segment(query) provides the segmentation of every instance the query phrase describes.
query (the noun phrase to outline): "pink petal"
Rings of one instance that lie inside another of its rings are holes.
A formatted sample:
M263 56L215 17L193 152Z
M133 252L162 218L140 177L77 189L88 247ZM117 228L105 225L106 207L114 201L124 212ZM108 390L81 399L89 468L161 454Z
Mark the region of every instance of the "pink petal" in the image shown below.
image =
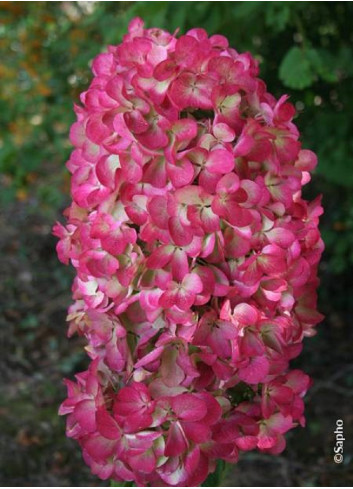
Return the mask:
M144 119L143 115L137 110L133 110L133 111L125 113L124 117L126 125L133 134L139 134L143 133L148 130L149 126L148 122Z
M285 438L281 435L277 435L275 444L271 447L269 449L265 450L266 452L271 454L276 455L280 454L284 450L286 446L286 442Z
M247 451L252 450L256 448L258 441L258 440L257 436L252 436L248 435L250 436L246 436L238 437L235 441L235 443L240 450Z
M198 75L188 72L184 72L173 82L170 88L169 93L170 96L175 105L181 110L187 107L194 107L202 109L212 109L212 104L210 98L214 82L211 78L205 75Z
M185 465L186 471L190 474L194 473L197 468L198 468L200 461L200 447L196 446L190 451L189 451L186 457L185 461Z
M313 152L309 150L304 149L299 151L298 158L295 163L295 167L298 168L303 171L310 171L314 170L317 165L317 156Z
M99 144L110 135L111 132L108 127L104 124L102 120L102 116L93 115L87 120L86 130L86 134L89 139L94 143Z
M207 442L210 438L210 433L211 435L210 429L206 424L199 422L183 422L182 425L187 439L192 441L195 443L203 443Z
M128 416L127 416L124 421L124 430L128 432L138 432L145 429L150 427L153 423L153 419L151 415L149 414L141 414L141 412Z
M241 234L236 232L236 231L229 227L227 227L224 233L225 245L225 253L227 258L237 258L245 256L249 252L251 245L249 239L244 238Z
M288 132L283 131L283 133L278 136L275 141L276 148L277 152L279 158L282 163L289 163L293 162L297 159L298 155L301 145L301 143L295 139L295 136Z
M177 456L181 454L188 449L188 443L184 433L179 423L174 421L169 429L164 454L165 456L170 457Z
M195 38L189 35L182 35L177 41L175 47L175 58L178 65L185 66L191 66L195 63L197 59L198 49L199 44Z
M78 147L82 147L83 144L85 140L85 134L84 127L82 123L83 122L76 122L74 123L73 123L70 129L69 138L70 136L70 141L74 146Z
M212 35L209 39L210 42L213 47L220 47L224 49L228 48L229 47L229 43L226 37L225 37L221 35L215 34L216 35Z
M282 354L283 350L283 340L280 335L274 329L271 324L271 328L266 328L265 326L264 330L261 330L262 339L265 345L270 348L279 353Z
M172 273L175 281L180 282L183 280L188 273L189 269L188 259L187 255L185 251L176 248L171 258Z
M195 294L202 292L203 288L203 284L201 278L195 273L188 273L184 278L182 284L183 288L184 288Z
M166 166L164 158L156 157L151 162L144 166L144 181L152 185L157 188L163 188L166 186L167 178Z
M225 142L229 142L233 141L235 137L235 133L234 130L224 123L218 123L213 126L213 133L216 138L220 140Z
M205 480L210 470L210 465L208 457L202 452L200 454L200 459L198 463L197 468L192 473L188 474L189 476L185 484L190 487L197 487L201 485Z
M173 388L180 385L184 381L185 377L185 373L183 369L176 363L178 358L178 351L174 348L172 349L168 349L163 353L162 362L160 368L160 373L164 384L168 386Z
M154 362L154 361L160 357L162 352L163 352L164 348L165 347L161 346L155 348L149 353L144 356L138 361L135 364L135 368L137 369L144 366Z
M171 398L171 406L173 410L180 420L191 421L198 421L202 419L207 413L207 406L205 402L201 399L194 395L190 394L181 394L181 395Z
M287 267L285 259L285 254L284 250L276 245L268 245L263 248L262 253L257 259L259 266L264 273L275 276L280 274L286 271Z
M136 135L136 137L140 143L144 145L146 148L154 150L155 149L159 149L163 148L168 145L169 139L167 135L164 130L160 127L158 123L153 123L155 124L150 125L149 129L145 132L141 134Z
M141 399L140 395L138 391L132 387L123 387L117 394L114 406L114 413L118 415L122 415L122 416L131 414L133 412L138 410L141 405Z
M175 188L180 188L191 183L194 178L194 168L191 162L187 158L183 158L179 160L178 159L175 163L171 163L167 165L167 174L172 183Z
M128 468L125 463L121 462L123 461L117 460L115 458L113 466L116 477L118 477L118 482L125 481L134 481L135 477L134 473L130 470ZM100 477L102 476L98 474L96 474ZM106 477L110 479L110 476Z
M143 309L147 311L154 311L159 308L159 299L162 294L162 291L158 289L154 289L150 290L142 290L139 298L140 304Z
M196 138L198 128L196 120L185 118L180 120L179 120L174 123L171 129L172 132L175 136L177 142L186 140L191 141L195 136Z
M261 355L264 353L265 349L263 342L261 338L257 332L254 332L246 328L241 344L241 351L244 356L248 356Z
M196 185L189 185L179 189L175 193L175 197L177 202L190 205L197 205L202 203L202 199L204 195L207 195L202 188Z
M120 166L120 160L118 155L111 155L109 156L103 156L98 162L96 168L96 172L98 180L105 186L114 190L115 186L115 178L117 170Z
M179 292L179 290L175 288L172 290L168 290L166 291L160 296L159 301L159 306L168 309L172 307L177 305L179 302L178 296ZM188 309L193 302L193 298L190 305L186 304L186 309ZM182 300L181 298L181 303L183 304Z
M94 400L83 400L76 405L74 411L74 415L77 421L83 428L89 432L93 432L96 428L96 406Z
M246 191L247 199L245 203L244 201L244 205L249 206L249 207L254 206L259 203L263 196L263 191L259 185L251 180L248 180L244 179L241 183L241 188Z
M266 236L270 242L278 245L281 247L287 249L295 240L295 236L290 230L283 228L278 227L266 232Z
M206 207L201 210L200 214L200 218L202 226L206 233L212 233L220 230L220 221L219 216L214 213L210 208Z
M156 286L163 290L170 289L171 287L172 276L171 272L163 269L158 269L155 274L155 278L154 276Z
M183 225L180 220L178 216L169 218L168 223L168 228L171 236L175 244L179 246L184 246L188 245L192 242L194 235L191 228Z
M148 212L149 212L153 221L156 225L162 229L168 229L168 221L169 217L167 211L167 198L163 196L154 196L147 205Z
M182 288L176 292L175 304L180 310L187 311L194 304L195 300L195 294L192 292Z
M212 99L213 105L216 110L218 117L222 121L226 122L233 127L232 125L239 126L240 120L240 105L242 98L239 92L239 88L235 85L230 85L227 84L223 85L218 85L213 89L212 94Z
M111 76L112 72L114 69L115 64L114 57L112 53L102 53L95 57L92 64L92 70L95 75L106 75Z
M120 432L119 427L117 423L104 409L97 410L97 429L102 436L110 440L116 440L120 438Z
M234 323L230 321L225 321L220 319L217 321L217 325L220 332L220 335L224 336L225 339L234 339L237 337L238 333L237 329L234 324Z
M155 470L156 466L156 458L152 449L150 449L142 453L135 455L131 454L128 458L129 464L133 470L138 471L145 473L150 473Z
M257 443L258 448L262 450L271 448L276 445L277 441L277 436L276 434L272 434L268 435L267 434L263 434L258 440L258 445Z
M228 173L223 176L219 181L216 188L217 193L233 193L237 191L235 190L238 190L240 184L239 182L239 178L236 174L232 172L233 173Z
M248 366L240 369L238 373L239 378L245 382L252 384L256 384L261 382L265 379L268 374L269 370L269 362L266 357L262 356L258 356L250 359L250 361Z
M229 358L232 352L230 343L227 339L221 328L214 327L212 331L207 340L208 345L209 345L214 353L220 358ZM233 325L233 329L235 329L234 327Z
M84 448L88 453L94 460L105 460L112 455L113 455L116 450L117 444L117 440L110 440L102 436L97 433L88 437L84 442Z
M167 59L165 60L160 62L155 68L153 73L153 77L157 80L160 81L164 81L175 76L178 72L178 68L174 61L174 60Z
M231 201L228 205L226 218L229 222L231 224L235 226L240 228L248 226L253 223L253 217L250 211L246 209L241 208L241 207L234 203L234 205Z
M106 85L106 91L109 96L110 97L121 104L122 106L130 108L132 106L126 97L126 91L124 85L124 79L118 75L111 78Z
M256 324L257 320L258 320L259 314L256 308L246 303L242 303L235 306L233 313L233 317L241 323L241 324L248 325Z
M292 416L285 416L280 413L276 413L269 418L266 423L269 428L272 429L278 433L284 433L291 429L293 426Z
M218 401L210 394L206 392L201 392L196 395L206 403L207 407L207 413L203 419L202 417L202 422L208 426L215 424L222 416L222 409Z
M204 266L199 266L201 267L197 267L197 274L200 278L203 284L203 292L206 293L211 294L214 292L215 282L215 278L213 273L208 267Z
M218 267L214 266L210 266L213 272L215 277L216 283L215 282L214 295L217 297L221 297L226 296L229 290L229 281L227 277L224 272L221 271Z
M282 296L282 292L286 291L288 287L287 282L282 279L272 279L266 280L261 281L261 289L264 295L267 299L271 301L275 301L275 302L280 300Z
M296 394L301 394L305 392L309 388L310 384L310 377L302 371L296 369L291 371L287 374L287 385L289 385L293 390Z
M234 148L233 152L235 157L245 156L246 155L251 151L254 146L255 142L253 137L249 134L244 134L239 137L239 138Z
M140 165L131 158L130 157L126 157L122 154L120 157L121 166L122 170L122 174L126 179L128 182L133 183L138 183L142 178L142 169Z
M216 424L213 430L213 439L218 443L224 444L229 443L234 443L235 439L239 437L240 433L239 428L236 423L232 420L222 420Z
M293 192L289 186L284 184L279 184L275 185L272 185L268 187L269 192L270 192L274 200L277 200L281 202L286 206L288 207L293 201Z
M225 174L231 172L234 168L234 157L231 153L226 150L220 149L215 149L210 152L206 162L206 166L208 170L212 173L221 174Z
M155 269L164 268L169 262L173 256L174 247L170 245L160 246L152 252L150 256L148 257L146 262L146 266L151 269Z
M217 184L221 177L221 173L212 173L205 167L200 173L198 178L198 182L201 187L207 192L212 194L216 192L215 191Z
M284 386L276 386L271 388L271 396L275 402L281 405L289 404L292 402L293 396L293 392L291 388Z

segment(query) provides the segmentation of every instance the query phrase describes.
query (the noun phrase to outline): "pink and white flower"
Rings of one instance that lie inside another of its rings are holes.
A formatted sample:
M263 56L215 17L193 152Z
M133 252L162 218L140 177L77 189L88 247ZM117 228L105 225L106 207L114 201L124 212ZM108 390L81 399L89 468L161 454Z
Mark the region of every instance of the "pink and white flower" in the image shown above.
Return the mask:
M218 458L235 464L240 452L257 449L278 455L285 447L285 433L299 424L305 426L303 397L310 385L309 376L298 370L290 370L290 361L301 352L303 337L315 335L315 327L322 319L316 308L317 269L323 247L318 226L322 209L319 198L310 203L302 198L302 187L307 184L318 160L313 152L302 148L293 118L296 110L285 95L276 100L258 77L258 62L248 53L242 54L229 47L224 36L208 36L204 29L193 29L179 37L159 29L145 29L141 19L133 19L122 43L97 56L92 64L94 78L75 110L77 118L69 133L74 149L67 164L71 174L72 204L64 213L68 223L54 225L59 259L75 268L69 332L85 336L90 365L87 371L76 375L76 381L66 381L68 395L59 412L67 416L67 435L79 441L85 461L97 477L144 486L199 486L214 469Z

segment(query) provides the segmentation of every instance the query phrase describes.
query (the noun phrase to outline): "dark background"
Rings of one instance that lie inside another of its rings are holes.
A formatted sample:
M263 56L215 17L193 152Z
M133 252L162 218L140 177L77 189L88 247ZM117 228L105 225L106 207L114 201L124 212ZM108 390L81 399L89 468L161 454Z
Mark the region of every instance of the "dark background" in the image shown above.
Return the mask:
M326 317L314 338L306 340L303 354L292 365L303 369L313 377L314 384L306 398L307 427L289 432L287 450L277 457L256 453L245 454L229 473L227 485L250 486L352 486L353 364L352 358L353 264L353 41L352 30L353 6L351 2L202 2L0 2L0 277L0 346L0 484L15 486L107 485L91 476L82 461L79 446L64 437L65 421L57 416L58 406L66 395L61 379L86 368L86 360L80 339L66 340L65 314L70 300L72 272L57 261L51 227L69 202L69 180L64 164L70 151L67 135L74 118L72 104L90 81L89 61L108 44L119 44L130 19L136 15L143 17L149 27L156 26L173 30L179 26L182 33L195 25L226 35L238 51L250 50L260 61L261 75L274 95L289 94L298 111L297 123L302 134L303 146L318 152L319 166L305 195L309 199L322 192L325 212L320 225L327 248L320 267L319 307ZM333 462L334 433L337 418L344 421L345 442L344 461L340 466Z

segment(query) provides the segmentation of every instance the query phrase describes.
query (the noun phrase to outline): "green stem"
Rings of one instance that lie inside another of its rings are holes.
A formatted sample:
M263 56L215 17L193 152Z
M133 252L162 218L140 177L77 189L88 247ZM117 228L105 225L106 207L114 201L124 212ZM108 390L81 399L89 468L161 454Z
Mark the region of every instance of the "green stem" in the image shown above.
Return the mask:
M125 482L118 482L111 480L110 482L110 486L113 487L135 487L135 484L132 482L127 481Z
M229 466L223 460L219 460L218 459L216 468L214 472L208 476L206 480L200 485L203 487L223 487L223 482L227 473Z

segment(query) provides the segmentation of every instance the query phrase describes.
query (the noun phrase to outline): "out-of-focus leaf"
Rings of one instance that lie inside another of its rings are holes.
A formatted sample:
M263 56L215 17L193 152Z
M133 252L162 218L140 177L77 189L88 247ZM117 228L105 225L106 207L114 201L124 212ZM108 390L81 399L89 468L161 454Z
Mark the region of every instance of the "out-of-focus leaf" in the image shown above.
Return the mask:
M310 63L313 70L324 80L328 82L332 83L336 82L338 78L336 70L336 61L333 55L332 57L329 52L325 50L308 49L306 52L307 57Z
M317 109L317 113L306 133L306 140L312 141L312 145L318 154L319 159L319 163L316 171L330 182L350 188L353 188L353 173L352 169L353 149L353 141L351 137L353 126L352 117L345 112L337 113L330 111L325 111Z
M138 2L134 2L128 14L130 18L135 16L139 16L145 20L147 27L156 27L166 28L166 15L168 6L168 2L164 1L159 2L151 1L140 1Z
M288 3L284 2L268 2L265 14L266 25L271 28L274 32L278 33L283 31L289 22L291 14L291 7Z
M259 16L260 12L262 12L268 5L264 6L264 2L260 1L243 1L239 2L230 2L232 5L232 11L234 19L238 19L240 20L247 19L251 16Z
M294 89L303 89L311 86L315 79L315 74L308 55L308 51L295 46L288 51L281 64L279 70L279 74L280 78L287 87Z
M119 482L111 480L110 482L110 486L113 487L133 487L136 485L132 482Z
M190 11L190 6L191 8L190 2L179 2L172 5L173 9L170 11L168 11L168 18L172 31L179 28L182 33L185 29L185 22L187 18Z
M217 463L215 471L209 475L205 481L200 485L203 487L222 487L221 485L223 481L225 473L226 467L226 463L222 460L218 460Z

